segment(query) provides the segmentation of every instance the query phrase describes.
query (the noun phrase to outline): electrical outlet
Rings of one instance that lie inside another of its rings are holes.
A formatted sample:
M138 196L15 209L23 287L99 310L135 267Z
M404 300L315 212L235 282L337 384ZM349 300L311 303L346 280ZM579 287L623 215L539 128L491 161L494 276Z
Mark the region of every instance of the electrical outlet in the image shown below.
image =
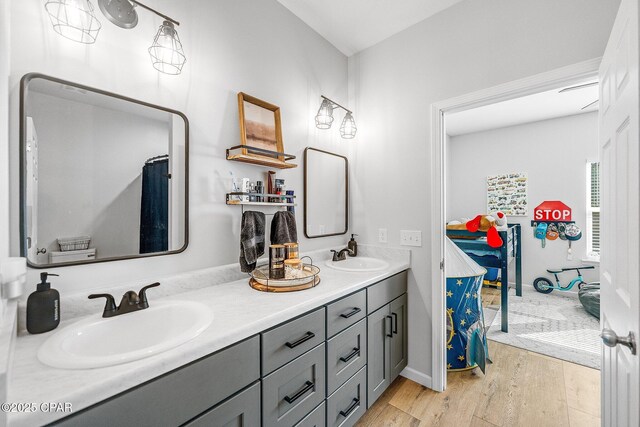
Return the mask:
M421 231L413 230L401 230L400 244L404 246L409 246L422 247L422 238Z
M385 228L381 228L377 231L379 231L379 243L387 243L387 229Z

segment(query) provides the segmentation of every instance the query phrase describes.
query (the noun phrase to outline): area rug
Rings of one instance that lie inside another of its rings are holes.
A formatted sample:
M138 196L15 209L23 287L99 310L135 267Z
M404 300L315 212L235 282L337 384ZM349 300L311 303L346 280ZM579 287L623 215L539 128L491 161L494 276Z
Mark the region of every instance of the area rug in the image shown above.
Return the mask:
M513 288L509 294L509 332L505 333L500 331L501 313L497 312L487 333L487 338L502 343L600 370L600 359L602 342L599 336L600 332L599 321L584 310L575 292L560 292L554 291L550 294L539 294L533 287L523 285L523 297L517 297Z

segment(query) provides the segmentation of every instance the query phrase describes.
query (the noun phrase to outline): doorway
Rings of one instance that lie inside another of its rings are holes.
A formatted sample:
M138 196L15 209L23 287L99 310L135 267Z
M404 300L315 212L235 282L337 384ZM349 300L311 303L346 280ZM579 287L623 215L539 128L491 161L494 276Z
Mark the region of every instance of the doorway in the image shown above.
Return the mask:
M433 318L433 373L432 382L434 390L443 391L446 386L447 349L446 344L446 320L445 265L447 261L444 257L445 251L445 225L449 218L447 212L447 157L446 115L458 113L501 102L550 91L563 87L570 87L597 79L599 59L595 59L499 86L432 105L432 117L433 139L436 143L432 145L432 161L434 185L435 190L432 195L432 215L434 226L432 244L432 265L440 265L441 269L434 269L433 276ZM530 226L525 230L530 233Z

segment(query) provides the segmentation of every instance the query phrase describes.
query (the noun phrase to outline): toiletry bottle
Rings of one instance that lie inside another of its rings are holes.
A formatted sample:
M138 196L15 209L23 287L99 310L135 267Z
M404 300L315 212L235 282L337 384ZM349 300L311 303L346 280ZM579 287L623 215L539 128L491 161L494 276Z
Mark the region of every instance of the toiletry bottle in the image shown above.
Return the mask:
M59 325L60 319L60 300L59 291L50 288L50 283L46 281L48 276L59 276L56 274L51 274L44 272L40 274L41 282L37 286L37 290L30 294L27 302L26 319L27 329L29 333L34 334L42 333L50 331L54 329Z
M268 171L267 174L267 193L270 194L274 194L275 192L275 188L274 183L276 171ZM268 197L266 201L269 202L274 202L273 198Z
M294 194L294 190L286 190L286 196L287 194L286 202L290 204L293 204L294 202L294 197L293 199ZM288 206L287 209L287 211L294 213L295 211L295 207L293 206Z
M351 237L350 242L349 240L347 248L348 247L351 256L357 256L357 250L358 246L356 240L355 242L354 236L357 236L357 234L352 234Z
M261 195L264 193L264 189L262 181L257 181L256 184L256 192L260 195L256 197L256 201L258 202L262 202L265 201Z

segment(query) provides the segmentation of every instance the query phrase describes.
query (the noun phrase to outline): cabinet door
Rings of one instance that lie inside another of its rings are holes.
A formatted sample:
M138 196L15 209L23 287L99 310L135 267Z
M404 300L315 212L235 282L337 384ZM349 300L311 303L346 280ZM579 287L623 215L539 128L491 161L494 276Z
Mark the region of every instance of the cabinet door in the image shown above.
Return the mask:
M368 397L367 402L369 408L390 384L389 344L391 332L391 325L392 317L389 311L389 306L385 306L369 315L367 319L367 330L368 334L367 351L368 358L367 363L367 383Z
M260 420L260 383L257 383L230 399L203 414L185 425L185 427L259 427L261 423Z
M392 334L393 338L390 338L389 347L390 357L389 359L391 375L390 379L392 382L407 365L407 354L408 350L407 339L407 297L405 293L404 295L389 303L389 311L392 317Z

